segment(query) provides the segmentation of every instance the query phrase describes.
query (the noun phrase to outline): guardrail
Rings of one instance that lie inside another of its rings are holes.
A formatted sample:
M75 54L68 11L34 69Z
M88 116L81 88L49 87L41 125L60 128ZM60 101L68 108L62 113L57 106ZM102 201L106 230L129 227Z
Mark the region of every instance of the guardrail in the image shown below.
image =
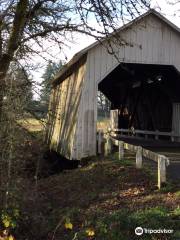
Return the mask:
M102 145L103 139L106 139L105 143L104 152L105 156L109 155L112 151L112 147L113 145L118 146L119 152L119 160L122 160L124 157L124 150L128 150L135 153L136 155L136 168L138 169L142 168L143 158L144 157L153 161L157 162L158 166L158 182L157 184L159 189L161 188L163 183L166 183L166 168L170 163L169 159L165 156L151 151L140 146L133 145L113 138L110 134L111 133L106 134L107 136L105 137L103 132L99 130L97 139L98 141L98 153L102 155Z
M127 134L131 134L132 136L143 135L144 135L146 140L148 137L148 135L154 135L156 140L158 140L160 136L166 136L171 137L171 141L174 142L175 138L175 137L180 138L180 136L176 134L172 131L173 132L162 132L157 130L155 131L142 130L134 129L133 130L127 129L113 129L113 132L117 135Z

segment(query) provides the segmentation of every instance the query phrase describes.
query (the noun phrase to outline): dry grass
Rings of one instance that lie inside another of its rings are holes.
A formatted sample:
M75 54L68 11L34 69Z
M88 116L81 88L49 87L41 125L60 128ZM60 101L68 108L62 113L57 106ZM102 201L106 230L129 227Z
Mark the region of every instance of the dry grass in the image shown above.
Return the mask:
M40 132L44 130L45 122L45 120L44 119L38 120L34 118L24 118L26 119L18 120L17 122L19 125L25 129L30 132Z
M97 130L103 130L105 133L107 130L110 126L110 119L109 118L105 119L106 118L103 119L98 121L97 124Z

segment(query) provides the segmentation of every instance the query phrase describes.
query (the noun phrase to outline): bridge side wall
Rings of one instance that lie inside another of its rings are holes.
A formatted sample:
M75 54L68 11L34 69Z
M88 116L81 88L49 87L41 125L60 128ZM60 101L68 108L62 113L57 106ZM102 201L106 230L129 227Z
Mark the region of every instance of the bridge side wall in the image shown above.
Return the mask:
M85 72L86 66L85 62L81 62L71 74L71 75L65 78L62 83L58 84L54 86L51 92L49 108L48 120L47 125L46 138L47 142L51 149L55 150L67 157L71 159L75 156L74 152L76 151L77 129L78 116L79 106L81 98Z

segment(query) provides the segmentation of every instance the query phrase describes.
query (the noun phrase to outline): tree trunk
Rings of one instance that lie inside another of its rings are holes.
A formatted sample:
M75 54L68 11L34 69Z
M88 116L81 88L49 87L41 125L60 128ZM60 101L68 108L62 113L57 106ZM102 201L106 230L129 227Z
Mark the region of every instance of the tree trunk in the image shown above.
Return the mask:
M14 18L13 25L9 39L7 44L7 48L5 52L5 53L2 54L0 60L0 120L2 116L2 110L4 94L6 87L5 79L11 62L13 59L15 52L18 48L20 43L21 36L23 33L26 22L26 15L28 4L28 0L19 0L18 4L17 2L16 10Z
M6 88L5 79L7 73L11 60L8 56L9 55L3 55L1 59L0 60L0 118L1 120L2 113L2 109L3 103L4 93Z

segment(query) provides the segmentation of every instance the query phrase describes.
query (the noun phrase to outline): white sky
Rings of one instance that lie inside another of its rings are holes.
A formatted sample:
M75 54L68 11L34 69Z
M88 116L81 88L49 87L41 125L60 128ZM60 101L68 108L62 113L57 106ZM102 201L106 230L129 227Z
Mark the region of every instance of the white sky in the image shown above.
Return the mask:
M69 43L69 47L64 48L62 52L60 54L58 47L52 46L48 49L48 51L53 57L49 56L51 55L46 55L46 58L50 60L55 61L65 60L65 56L66 57L68 61L72 58L74 54L78 52L92 43L94 40L93 38L82 34L75 34L74 37L74 43ZM153 8L157 11L161 13L165 17L173 23L179 27L180 27L180 3L175 5L170 3L172 3L176 1L177 0L169 0L170 4L169 2L168 4L168 0L152 0L151 3L151 8ZM33 72L33 77L35 82L41 82L41 77L44 71L43 67L38 70L39 71ZM38 57L37 57L32 61L34 61L38 64L42 64L42 59ZM38 98L37 94L35 94L35 98Z
M180 27L180 3L176 5L172 5L171 3L174 2L176 0L152 0L151 3L151 7L158 11L159 12L165 17L173 23L179 27ZM78 52L82 49L86 47L91 44L94 40L94 39L88 36L82 35L80 35L79 40L77 36L76 39L77 43L76 44L72 44L71 48L66 50L66 53L67 55L69 61L77 51ZM167 1L172 2L170 3ZM178 8L179 10L179 11L177 10Z

